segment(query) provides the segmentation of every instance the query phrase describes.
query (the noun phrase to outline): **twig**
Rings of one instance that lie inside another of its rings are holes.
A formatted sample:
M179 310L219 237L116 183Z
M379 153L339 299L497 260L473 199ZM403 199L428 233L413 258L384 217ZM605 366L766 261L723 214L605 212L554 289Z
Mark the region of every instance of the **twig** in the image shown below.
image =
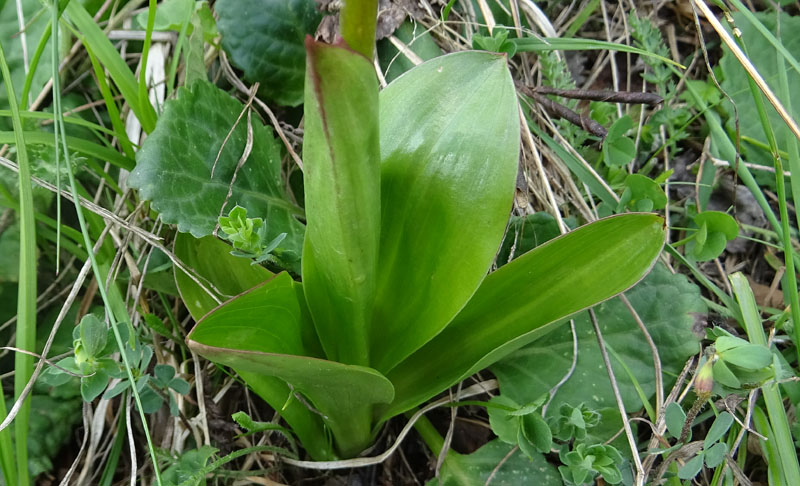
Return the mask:
M656 401L655 420L659 416L664 405L663 390L662 366L658 349L649 332L636 310L632 305L626 295L623 292L619 297L626 307L644 336L649 346L653 358L655 379L656 397Z
M609 376L611 385L617 404L626 434L637 474L635 482L636 486L643 486L645 478L641 460L639 456L635 438L631 429L619 389L608 355L597 318L594 310L590 308L589 312L600 350L604 365Z
M549 112L553 117L562 118L598 137L603 138L607 136L608 132L604 127L594 120L589 117L583 116L568 108L552 100L532 89L518 84L518 88L526 95L532 98Z
M659 95L654 93L640 92L602 90L582 89L561 89L545 86L532 88L535 93L547 95L554 95L572 99L577 99L632 104L645 104L651 106L658 105L665 100Z

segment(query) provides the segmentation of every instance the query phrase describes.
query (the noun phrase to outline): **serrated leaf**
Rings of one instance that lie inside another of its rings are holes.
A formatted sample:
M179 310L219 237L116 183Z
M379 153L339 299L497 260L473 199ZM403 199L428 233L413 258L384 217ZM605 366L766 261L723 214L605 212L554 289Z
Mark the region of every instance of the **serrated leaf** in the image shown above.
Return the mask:
M218 28L222 36L222 46L230 56L232 63L243 70L245 79L261 83L258 93L282 105L296 106L303 102L305 59L304 38L315 33L322 16L317 10L314 0L218 0L215 4L215 9L219 16Z
M666 407L665 414L665 420L668 432L675 438L680 438L686 419L686 415L681 405L676 402L672 402Z
M179 88L177 99L167 101L156 128L147 138L137 153L137 164L127 181L130 186L139 189L141 197L150 201L165 222L178 225L179 231L192 233L196 237L210 235L215 228L237 165L245 150L247 138L247 116L236 122L244 107L241 103L208 82L199 80L188 88ZM231 209L237 205L247 208L249 216L263 218L269 227L268 238L273 238L284 232L288 234L282 248L300 255L304 228L297 219L303 212L287 199L281 176L280 148L268 128L252 117L253 142L249 157L237 173L227 208ZM220 152L224 140L234 126L233 131ZM218 153L219 159L211 175Z
M697 286L680 274L673 275L659 263L642 282L625 294L646 326L657 346L666 376L678 374L688 357L699 352L698 340L691 331L696 314L705 314L706 309ZM491 368L499 380L502 392L518 402L532 400L558 383L571 366L573 343L572 334L566 325L528 346L512 354ZM549 408L551 412L558 409L561 403L576 404L584 402L591 408L598 409L615 406L615 400L608 384L608 376L602 362L590 319L584 312L575 317L579 356L577 367L569 380L560 388ZM655 393L652 360L649 349L631 314L619 299L614 299L594 307L607 346L625 362L648 397ZM641 409L641 401L626 371L615 358L611 359L626 409L632 411Z
M450 450L441 470L439 480L428 481L427 486L484 486L490 475L495 474L490 484L494 486L516 486L524 484L535 484L539 486L563 486L561 479L555 468L540 454L535 454L530 458L526 457L521 451L516 451L509 455L513 446L497 440L488 443L473 453L468 455L456 454Z

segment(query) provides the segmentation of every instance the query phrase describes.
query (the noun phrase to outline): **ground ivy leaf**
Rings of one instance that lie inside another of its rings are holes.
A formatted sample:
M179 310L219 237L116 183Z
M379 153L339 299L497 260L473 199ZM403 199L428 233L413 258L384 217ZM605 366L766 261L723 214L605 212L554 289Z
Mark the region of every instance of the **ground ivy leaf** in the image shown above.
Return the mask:
M305 68L305 56L304 39L307 34L313 35L322 17L316 8L314 0L218 0L215 4L215 9L219 16L218 28L222 35L222 45L234 64L243 70L245 79L254 82L260 82L260 94L283 105L297 106L303 102Z
M649 275L626 295L647 327L658 348L665 374L671 376L678 373L688 357L698 352L698 340L691 331L695 313L705 314L706 310L698 288L682 275L672 275L663 265L657 265ZM571 365L573 341L569 326L560 326L548 335L502 360L491 368L499 380L502 393L518 403L526 403L549 391L565 374ZM555 413L563 402L574 406L583 402L595 409L614 407L615 403L588 314L582 312L575 319L578 341L578 358L577 367L571 377L558 391L548 409L550 414ZM622 358L648 396L654 395L654 380L652 359L648 347L630 314L620 299L613 299L594 307L606 342L616 355ZM641 402L626 371L612 355L612 362L626 409L632 411L641 409Z
M197 81L188 88L179 88L177 99L168 101L155 129L146 139L137 155L137 165L127 181L130 186L139 190L141 198L150 200L153 208L160 212L163 221L178 225L178 231L191 233L198 238L212 233L215 227L237 164L245 149L247 138L247 121L245 116L236 124L244 106L239 102L207 81ZM237 173L232 192L226 208L231 209L237 205L245 207L250 215L263 218L268 225L267 238L271 239L282 233L288 233L281 248L301 254L304 226L295 218L303 212L287 200L281 176L280 149L270 130L254 117L252 121L253 135L252 149L247 160ZM237 125L220 154L212 178L211 173L223 142L233 125Z
M512 446L499 440L495 440L488 443L473 453L468 455L457 454L450 452L442 468L439 480L429 481L426 486L484 486L490 474L495 473L490 484L494 486L514 486L522 484L535 484L541 486L562 486L563 482L554 466L548 463L544 456L540 454L535 454L530 458L526 457L521 451L515 451L509 456Z

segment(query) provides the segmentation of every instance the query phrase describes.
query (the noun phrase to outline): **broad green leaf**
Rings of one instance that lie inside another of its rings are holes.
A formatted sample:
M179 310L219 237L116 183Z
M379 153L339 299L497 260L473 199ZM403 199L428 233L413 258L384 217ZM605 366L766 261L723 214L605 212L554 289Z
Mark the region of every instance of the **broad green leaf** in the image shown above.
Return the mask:
M754 371L771 365L773 361L772 353L765 347L758 345L747 343L746 345L725 351L720 353L721 357L726 363L734 365L744 369Z
M531 251L489 275L467 305L444 331L390 373L389 377L396 389L396 400L383 416L388 417L405 410L429 398L440 391L540 337L552 329L551 324L628 289L646 274L661 251L665 236L662 218L649 214L630 214L604 219L577 229ZM534 401L548 388L531 397L520 400L510 397L519 403ZM545 363L537 362L536 370L554 359L554 353L550 352ZM681 298L673 292L671 298Z
M243 70L245 79L261 83L258 92L282 105L296 106L303 102L305 61L304 38L315 33L322 16L317 10L314 0L218 0L214 7L219 16L218 28L222 36L222 46L230 56L232 63Z
M268 227L267 237L271 240L284 231L288 234L282 245L282 249L300 255L304 226L295 218L302 215L302 210L287 200L281 174L280 149L269 128L261 124L254 116L252 120L253 140L249 157L237 172L236 167L247 146L247 115L237 121L245 106L207 81L197 81L188 88L179 88L177 99L167 101L156 128L147 138L137 154L137 164L127 181L130 186L139 189L141 198L149 200L165 222L178 225L178 230L202 237L212 233L236 172L232 194L225 207L229 210L238 205L247 209L250 217L262 217ZM220 150L231 129L232 133Z
M733 240L738 236L739 230L738 224L734 218L726 213L715 211L705 211L694 216L694 222L699 226L706 225L709 232L718 232L723 234L726 240Z
M741 387L741 382L725 363L724 360L717 360L713 365L713 377L715 381L729 388L737 389Z
M251 377L260 375L273 376L290 384L294 391L301 393L311 405L325 417L324 421L335 437L338 451L344 456L357 455L372 439L371 430L372 408L375 404L391 402L394 390L388 380L373 369L320 359L322 353L303 299L302 289L284 272L263 285L223 305L202 319L189 334L187 341L191 349L214 362L231 367L251 384ZM284 403L272 403L273 408L280 410Z
M520 417L520 429L519 446L528 457L534 457L533 452L545 453L549 453L552 445L552 433L549 426L539 414L535 413L531 413Z
M305 132L303 149L307 227L302 264L304 291L322 344L329 359L349 364L367 365L369 361L369 328L375 291L380 230L380 159L378 125L378 84L371 61L343 45L333 46L309 40L305 112Z
M230 255L232 247L212 236L207 236L197 239L186 233L178 233L174 243L174 250L176 257L195 273L198 279L213 296L208 294L202 287L176 265L174 267L176 283L182 300L196 322L221 303L271 278L273 274L261 266L251 265L249 260Z
M429 61L404 74L381 92L381 219L378 288L371 336L372 364L377 370L389 370L440 332L463 307L488 272L503 235L514 191L519 149L519 127L516 92L503 55L474 51L447 55ZM420 96L421 85L426 93Z
M549 463L543 455L537 454L529 458L520 451L515 451L509 456L513 446L502 442L498 439L488 443L472 454L464 455L449 451L438 480L430 480L426 486L484 486L490 475L494 473L491 486L516 486L524 484L534 484L538 486L563 486L562 481L554 466Z
M707 313L699 289L683 275L673 275L662 265L656 265L652 272L640 283L625 294L646 326L657 346L665 374L670 377L679 372L687 358L698 351L698 340L692 332L695 316ZM498 378L502 392L518 402L530 400L549 390L562 379L571 366L573 355L573 339L569 326L562 326L543 338L516 352L494 365L492 370ZM627 308L620 299L614 299L594 307L595 312L606 343L610 351L612 365L627 411L641 410L642 402L628 373L631 372L647 397L653 396L655 389L652 356L645 339ZM574 317L578 342L578 363L569 380L560 387L549 408L552 414L563 403L574 405L585 403L593 409L616 406L591 322L586 312Z

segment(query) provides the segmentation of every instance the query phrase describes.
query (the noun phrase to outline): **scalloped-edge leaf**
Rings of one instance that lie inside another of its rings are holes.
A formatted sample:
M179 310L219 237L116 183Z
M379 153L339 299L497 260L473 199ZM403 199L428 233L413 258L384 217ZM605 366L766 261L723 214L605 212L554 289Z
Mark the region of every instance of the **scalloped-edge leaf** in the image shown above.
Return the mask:
M260 83L259 93L281 105L297 106L303 102L305 60L304 39L306 35L313 35L322 17L318 11L314 0L218 0L213 7L219 15L218 29L222 35L222 46L230 56L232 63L243 70L245 79Z
M179 88L177 98L166 102L163 114L137 154L137 164L128 179L128 185L139 190L141 198L149 200L164 222L177 225L179 231L192 233L197 238L213 233L238 163L247 147L247 116L236 122L245 106L209 82L198 80L189 87ZM253 117L252 121L253 139L249 157L237 172L231 196L225 207L229 210L238 205L247 209L250 216L263 218L268 226L268 241L285 232L287 236L281 245L283 249L301 255L304 226L296 219L304 212L287 199L281 175L280 149L269 128ZM220 152L227 135L234 126L232 133Z

